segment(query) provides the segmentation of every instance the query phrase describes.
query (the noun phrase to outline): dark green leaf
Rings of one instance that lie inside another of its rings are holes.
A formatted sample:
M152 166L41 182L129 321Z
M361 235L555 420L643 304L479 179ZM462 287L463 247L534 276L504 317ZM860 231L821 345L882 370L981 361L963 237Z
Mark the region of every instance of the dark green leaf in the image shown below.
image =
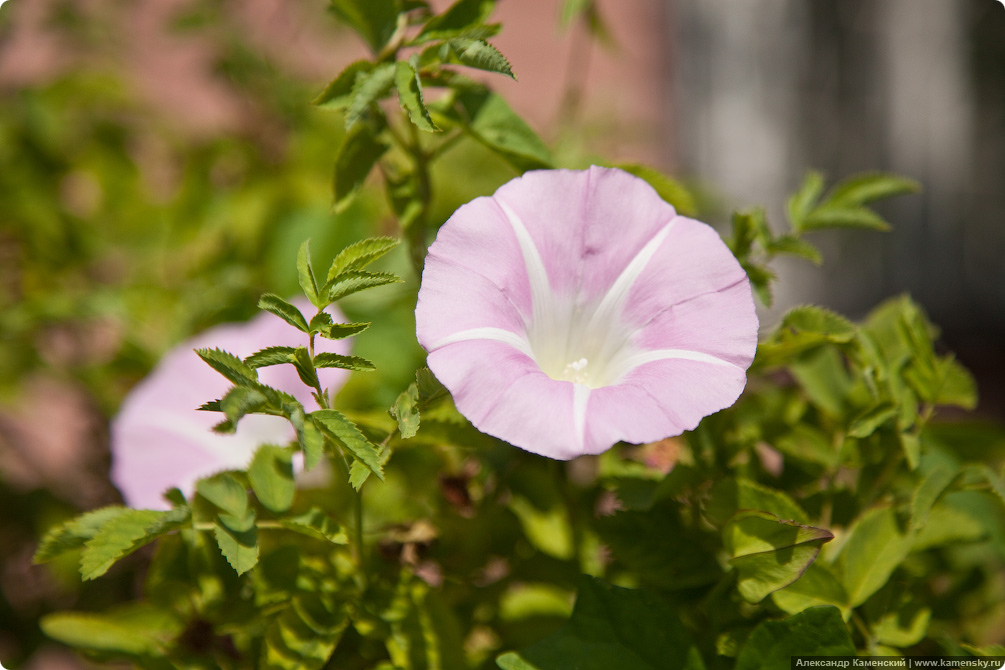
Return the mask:
M316 370L308 350L306 347L297 347L294 352L294 365L302 382L312 388L320 390L321 386Z
M376 133L366 124L357 124L346 136L336 155L333 182L333 192L335 212L343 212L363 184L375 164L389 148L387 144L379 140Z
M91 580L103 575L115 562L162 535L178 528L189 519L189 511L186 507L167 511L137 510L127 510L107 520L93 536L86 541L84 550L81 556L80 571L82 579Z
M424 403L429 403L439 398L447 395L447 390L436 378L428 367L416 370L416 381L419 400Z
M844 206L859 207L874 201L907 194L920 192L920 184L914 180L890 174L876 173L866 173L852 176L839 182L829 193L826 199L828 203Z
M309 239L303 242L298 251L297 260L297 264L299 284L310 302L319 309L324 307L326 303L322 303L319 299L319 292L317 283L312 266L310 254Z
M312 508L299 516L279 519L278 523L287 529L317 539L341 545L346 544L348 540L343 530L331 517L318 508Z
M347 356L330 353L319 353L314 358L314 365L318 368L337 368L356 371L372 371L376 369L372 362L364 358L356 356Z
M274 365L292 363L295 348L286 346L273 346L261 350L244 359L245 364L255 369Z
M495 0L459 0L444 12L430 19L417 37L424 40L441 39L454 36L460 31L484 23L491 14L495 5Z
M682 184L659 171L651 167L639 164L621 163L614 166L644 180L652 186L660 197L674 207L677 212L685 216L693 216L698 212L693 196Z
M729 520L723 530L724 547L731 557L730 562L738 572L738 590L745 600L751 603L759 602L768 595L796 581L816 558L823 544L833 539L833 534L823 529L782 521L772 514L755 511L741 511Z
M501 52L483 39L473 39L458 38L449 43L457 54L458 60L465 66L505 75L515 80L516 78L512 71L510 63Z
M385 272L371 272L359 270L353 270L340 273L329 285L329 299L334 302L363 290L402 282L400 278L393 273Z
M321 430L333 438L350 452L354 458L361 462L374 474L383 481L383 473L379 449L365 437L356 425L338 411L329 409L323 409L311 413L311 417Z
M320 107L337 110L347 107L351 100L351 93L356 81L357 75L369 73L375 65L369 61L361 60L352 63L343 70L336 79L332 81L312 103Z
M284 413L293 425L297 435L299 445L304 455L304 468L308 471L314 468L322 459L324 455L324 442L323 437L315 424L311 421L307 420L302 406L298 404L288 404L284 409Z
M731 222L732 226L732 235L727 244L734 255L743 264L751 265L748 258L753 250L755 242L763 243L770 238L770 232L768 228L764 210L759 207L745 212L735 212L732 216Z
M396 28L399 12L401 8L398 0L330 0L332 8L336 15L352 27L367 43L374 53L378 53L386 45Z
M361 270L368 265L394 249L399 243L397 239L389 237L374 237L365 239L345 247L335 258L329 270L327 277L327 283L331 283L338 275L348 271Z
M360 322L358 323L334 324L325 327L319 332L323 337L334 340L343 339L356 335L366 330L372 324L369 322Z
M220 401L220 409L226 416L229 422L234 425L247 414L261 409L268 403L265 395L256 389L248 387L234 386Z
M401 107L407 112L412 123L418 128L426 132L435 132L439 130L433 122L424 102L421 82L413 66L406 61L397 61L395 75L395 82Z
M279 317L302 332L308 332L308 324L302 313L295 306L274 294L267 293L262 295L258 304L259 308L267 311Z
M357 77L351 93L351 100L345 114L345 126L347 131L352 130L375 106L382 99L388 96L394 87L396 68L395 63L385 63L375 67L372 71L359 73Z
M925 467L925 473L914 492L911 502L911 528L917 530L924 526L927 521L929 513L937 501L945 492L960 473L959 467L953 462L948 459L938 461L932 467ZM923 467L931 463L932 457L926 457Z
M500 656L496 663L504 670L611 670L703 670L704 666L700 654L680 622L675 606L646 591L620 588L585 575L581 580L572 617L560 630L527 648Z
M287 511L292 505L295 495L295 484L292 463L292 452L291 448L266 445L257 450L248 468L248 477L253 491L260 502L272 512L279 513Z
M834 607L813 607L781 621L766 621L758 625L750 635L737 658L735 670L790 670L792 656L801 655L828 656L855 656L856 650L849 633L838 609Z
M253 386L258 384L257 373L239 358L227 352L217 349L197 349L196 353L210 366L234 384L244 386Z

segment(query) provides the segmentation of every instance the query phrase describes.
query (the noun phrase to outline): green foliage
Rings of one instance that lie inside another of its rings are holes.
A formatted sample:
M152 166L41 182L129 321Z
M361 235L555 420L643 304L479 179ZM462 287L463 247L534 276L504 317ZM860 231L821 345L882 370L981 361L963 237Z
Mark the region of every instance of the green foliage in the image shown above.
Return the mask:
M737 659L735 667L739 670L783 670L790 667L792 655L833 656L855 656L855 649L848 631L837 609L832 607L813 607L782 621L767 621L755 628Z

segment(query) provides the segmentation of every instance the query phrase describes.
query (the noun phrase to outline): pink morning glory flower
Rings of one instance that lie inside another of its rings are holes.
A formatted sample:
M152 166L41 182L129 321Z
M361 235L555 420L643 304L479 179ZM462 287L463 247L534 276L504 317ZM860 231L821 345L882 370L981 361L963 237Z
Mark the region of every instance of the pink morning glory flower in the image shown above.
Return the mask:
M222 397L232 385L197 355L193 349L220 348L243 358L269 346L306 346L307 336L273 315L264 312L245 323L232 323L216 326L179 345L166 354L153 371L129 392L111 426L112 480L121 492L126 503L134 508L169 509L161 494L175 486L190 496L197 480L224 470L246 467L258 446L265 444L287 444L296 437L287 419L279 417L252 414L241 419L235 434L217 434L210 429L225 418L220 413L196 409L206 402ZM309 388L301 382L292 365L278 365L258 369L259 377L264 383L289 393L308 408L316 406ZM345 370L323 368L318 370L319 379L332 393L340 387L349 376ZM332 341L317 337L314 351L348 354L349 345L346 340ZM304 312L311 307L304 299L293 303ZM332 313L337 322L342 315Z
M678 215L646 182L621 170L593 167L584 171L558 170L529 172L499 188L493 196L479 198L459 208L441 228L426 260L416 311L418 341L427 350L429 367L452 393L458 410L482 431L534 453L558 459L603 452L619 441L643 444L693 429L703 417L732 405L743 390L756 347L758 323L747 276L717 233L709 225Z

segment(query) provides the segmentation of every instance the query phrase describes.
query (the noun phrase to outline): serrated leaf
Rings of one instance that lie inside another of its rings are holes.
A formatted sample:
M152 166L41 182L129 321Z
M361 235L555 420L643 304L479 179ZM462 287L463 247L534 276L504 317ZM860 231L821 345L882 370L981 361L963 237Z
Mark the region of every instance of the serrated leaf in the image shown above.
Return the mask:
M333 340L344 339L356 335L366 330L371 324L371 322L358 322L356 323L333 324L324 328L320 333L324 338Z
M335 258L329 270L327 277L327 283L331 283L337 276L348 271L360 270L383 256L400 244L397 239L390 237L372 237L354 243L344 248Z
M366 124L358 124L348 133L340 146L336 157L332 183L334 208L336 212L342 212L348 207L352 198L362 186L375 164L388 149L388 145L378 139L377 133Z
M854 324L833 311L820 307L809 305L802 305L790 309L783 318L782 326L798 331L817 333L825 336L829 341L842 343L851 341L858 332L858 327Z
M372 362L362 357L341 355L332 353L320 353L314 356L314 366L320 368L337 368L355 371L374 371L376 368Z
M298 308L275 294L267 293L262 295L258 303L258 307L279 317L294 327L303 332L308 332L308 325L305 318Z
M837 607L811 607L782 621L764 621L754 629L737 657L735 670L790 670L793 656L801 655L820 656L855 656L856 650L848 629Z
M244 386L257 385L258 381L256 372L236 356L227 352L215 349L195 349L201 359L234 384Z
M295 496L295 483L292 462L292 452L291 448L266 445L258 449L248 467L248 477L253 491L263 506L275 513L285 512L291 507Z
M858 438L864 438L870 436L883 425L898 415L899 410L893 403L883 402L862 412L851 421L848 430L848 436Z
M312 266L310 254L309 238L303 242L298 251L297 260L298 280L301 287L309 301L316 307L320 309L324 307L326 303L319 302L319 292L317 283Z
M337 110L347 107L351 99L351 93L356 81L357 75L370 72L374 66L372 62L364 60L360 60L352 63L343 70L336 79L329 83L323 91L313 100L311 104L324 108Z
M631 163L620 163L613 166L644 180L651 185L660 197L674 207L677 213L687 216L693 216L698 212L693 196L682 184L652 167Z
M302 382L311 388L320 389L321 385L312 360L307 347L297 347L294 352L294 365Z
M295 348L287 346L272 346L261 350L244 359L245 364L252 368L258 368L282 364L292 363Z
M258 562L259 550L257 539L257 531L254 525L254 510L248 509L242 520L251 517L250 527L246 522L240 524L226 523L222 517L214 523L214 536L221 553L238 575L243 574L254 567ZM247 529L236 530L230 526L243 526Z
M919 192L921 188L917 181L891 174L879 173L867 173L852 176L843 180L833 187L826 198L826 202L844 206L858 207L882 199Z
M411 122L418 128L426 132L435 132L439 130L433 122L424 102L421 82L414 67L406 61L397 61L394 80L398 93L399 103L408 115Z
M380 52L395 31L400 7L398 0L330 0L331 6L336 15L352 27L366 42L375 54Z
M933 403L940 405L950 405L972 410L976 408L978 401L978 392L976 383L969 371L951 356L939 360L937 366L937 373L940 379L939 386L933 397Z
M460 63L469 67L505 75L515 80L516 78L512 71L511 65L504 55L489 43L482 39L475 40L463 38L459 38L450 41L450 45L456 54Z
M307 471L312 470L324 457L324 438L312 421L307 420L303 407L298 404L287 404L284 408L284 413L293 425L297 435L299 445L304 455L304 466Z
M189 519L190 511L186 508L179 508L168 511L136 510L129 509L104 522L94 536L85 542L85 547L81 556L80 571L83 580L91 580L103 575L115 562L165 533L176 529Z
M853 525L841 547L841 552L834 564L849 597L849 604L856 607L864 602L885 584L894 571L907 555L911 547L911 537L900 528L894 511L888 507L879 507L868 510Z
M350 467L349 478L349 482L354 490L358 492L369 477L371 473L370 469L366 467L363 463L357 460L353 460Z
M403 282L398 276L389 272L371 272L359 270L351 270L342 273L335 277L329 287L329 299L334 302L363 290Z
M322 409L311 413L310 417L321 430L333 438L350 452L354 458L361 462L374 474L383 481L383 473L379 449L366 438L355 424L338 411L329 409Z
M67 552L84 547L85 543L92 538L105 523L119 516L129 512L129 508L122 506L108 506L78 516L46 532L39 545L33 557L33 562L38 563L46 562Z
M766 245L766 249L771 253L776 254L784 254L801 257L811 262L816 265L822 264L823 260L822 254L817 247L799 238L789 235L779 237L775 238Z
M784 522L774 515L756 511L741 511L729 520L722 531L724 546L731 556L730 562L738 573L738 591L747 602L756 603L771 593L787 586L796 581L816 558L823 544L833 539L833 534L823 529L789 522Z
M352 130L379 101L389 95L394 87L396 68L395 63L385 63L379 65L369 72L362 72L358 74L351 93L351 99L345 115L345 127L347 131Z
M230 423L236 425L238 421L247 414L263 408L267 402L265 395L256 389L248 387L236 386L229 390L225 396L220 400L220 409L225 415Z
M657 595L648 591L619 588L592 577L583 576L580 580L576 602L571 619L555 633L526 648L501 655L496 662L504 670L611 670L704 670L700 654L681 622L674 606Z
M419 396L417 385L413 383L403 392L399 395L394 405L390 408L389 413L396 421L400 435L404 440L415 436L420 425Z
M458 32L484 23L491 14L495 5L495 0L458 0L444 12L431 18L425 25L416 38L424 40L439 39L453 36Z
M804 220L802 230L808 231L833 228L857 228L887 231L891 228L878 214L864 207L857 207L833 205L823 205L809 213Z
M196 492L204 498L226 513L236 517L243 517L248 509L247 493L243 485L232 475L228 473L222 473L217 475L199 480L196 484Z
M790 197L787 203L787 213L791 227L797 231L803 229L806 217L815 206L823 192L824 184L823 176L819 172L809 171L806 175L800 189Z
M278 523L284 528L317 539L340 545L347 544L348 540L345 533L335 520L318 508L312 508L306 512L297 516L279 519Z

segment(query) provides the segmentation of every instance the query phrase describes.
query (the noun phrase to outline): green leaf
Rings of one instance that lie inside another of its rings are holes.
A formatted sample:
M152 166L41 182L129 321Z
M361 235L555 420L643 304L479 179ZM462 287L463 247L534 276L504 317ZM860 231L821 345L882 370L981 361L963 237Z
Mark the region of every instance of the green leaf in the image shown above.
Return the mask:
M734 255L743 264L750 265L749 257L754 247L755 242L763 242L770 238L770 232L768 228L764 210L759 207L745 212L734 212L731 219L732 235L727 244Z
M247 414L262 409L267 403L267 398L262 392L250 387L235 386L231 388L220 401L220 409L225 415L231 425L236 425L238 421Z
M851 341L858 332L858 327L854 324L835 312L821 307L810 305L802 305L790 309L783 318L781 326L801 332L810 332L825 335L828 341L842 343Z
M128 513L130 509L122 506L109 506L83 514L47 531L33 557L34 563L43 563L72 550L81 549L100 529L107 522L117 517Z
M323 409L313 412L310 416L319 428L347 449L356 459L364 464L368 470L383 481L383 473L379 448L368 440L354 423L336 410Z
M459 623L453 613L433 590L425 583L415 577L404 577L399 585L389 609L383 613L383 618L390 623L391 633L385 644L394 667L409 670L423 670L433 668L462 668L467 666L461 650L463 642Z
M710 498L704 513L714 525L722 527L739 510L755 510L769 513L783 520L791 520L801 524L808 523L808 516L786 493L743 478L736 479L722 479L713 487Z
M834 348L826 347L808 353L790 365L790 370L812 403L833 416L840 416L844 414L848 396L852 387L852 382L841 356Z
M279 513L287 511L292 505L295 495L295 483L292 464L292 450L287 447L264 445L257 450L248 468L248 477L253 491L260 502L272 512Z
M369 322L361 322L357 323L335 324L325 327L318 332L327 339L338 340L353 336L366 330L372 324Z
M91 580L103 575L115 562L162 535L178 528L191 517L188 508L178 508L168 511L137 510L129 509L107 520L93 536L85 542L85 547L81 556L80 571L83 580Z
M121 654L134 657L161 656L170 643L182 633L182 622L172 614L145 604L125 606L106 613L61 612L44 616L40 622L41 629L49 637L75 648L110 654Z
M396 28L400 6L398 0L330 0L332 9L336 15L352 27L367 43L374 53L378 53L386 45Z
M817 171L809 171L804 178L803 183L799 190L790 197L787 204L787 213L792 229L798 231L803 229L806 217L815 206L823 192L824 184L823 176Z
M323 108L337 110L347 107L351 100L351 93L358 75L362 73L366 74L373 70L374 64L365 60L360 60L352 63L343 70L336 79L329 83L325 89L313 100L312 104Z
M565 508L558 504L546 510L540 510L525 498L517 496L509 502L509 508L519 520L526 537L536 548L549 555L560 560L570 560L575 554L575 545L573 539L572 528Z
M796 581L783 589L772 593L772 599L777 606L788 614L796 614L813 606L830 605L838 607L844 619L848 619L851 614L847 593L839 580L828 566L820 561L814 561Z
M376 133L366 124L357 124L348 133L340 146L336 156L332 187L335 212L342 212L348 207L352 198L360 189L374 166L390 146L379 140Z
M314 356L314 365L318 368L337 368L355 371L374 371L376 368L372 362L364 358L356 356L347 356L330 353L320 353Z
M921 528L926 524L930 511L937 501L959 475L960 469L953 463L940 462L929 468L915 490L911 502L911 528L916 530Z
M330 594L316 591L306 593L298 593L287 608L271 621L264 634L263 652L260 665L261 670L320 670L329 660L349 621L344 601L334 598Z
M916 603L903 603L893 611L886 613L875 622L871 627L879 643L900 648L907 648L919 643L926 635L931 615L931 610Z
M460 38L451 40L450 45L454 50L461 64L473 68L505 75L515 80L516 78L509 62L501 52L483 39L471 39Z
M418 430L420 423L419 400L419 393L417 385L413 383L403 392L399 395L395 403L389 410L390 415L396 420L399 432L403 439L408 439L415 436Z
M274 365L293 363L295 347L283 346L272 346L261 350L244 359L244 363L250 367L255 369Z
M913 537L911 551L922 551L930 548L944 546L954 546L983 539L988 535L989 528L994 522L984 521L981 515L969 509L961 503L960 496L974 495L974 492L950 492L934 505L924 526Z
M284 413L293 425L297 435L299 445L304 455L304 467L307 472L319 464L324 456L324 439L316 425L311 421L307 420L302 406L290 404L284 407Z
M693 216L698 212L693 196L682 184L659 171L651 167L639 164L621 163L613 166L642 179L651 185L660 197L674 207L677 212L685 216Z
M281 318L289 324L305 333L309 331L307 322L300 310L290 303L274 294L266 293L261 296L258 305L259 308L269 312Z
M938 373L941 381L932 401L939 405L950 405L972 410L976 408L978 400L977 384L967 369L959 363L950 355L939 360L938 367Z
M894 571L907 555L911 547L911 538L900 527L893 509L889 507L878 507L866 511L850 529L834 565L849 596L849 604L856 607L864 602L874 593L884 586Z
M555 633L522 650L504 654L496 660L502 670L611 670L703 670L704 666L700 654L681 623L675 607L653 593L616 587L595 578L583 576L580 581L577 598L571 619Z
M390 272L371 272L359 270L351 270L337 275L331 283L329 289L329 300L334 302L363 290L402 282L401 278Z
M889 224L873 211L863 207L850 207L834 205L824 205L815 209L805 218L802 229L806 231L835 228L858 228L882 231L888 231L890 228Z
M914 180L891 174L877 173L866 173L852 176L841 181L830 191L826 199L828 203L845 206L858 207L882 199L920 192L920 184Z
M800 422L794 425L790 431L784 433L771 443L777 450L788 456L805 462L817 464L829 468L835 467L839 461L839 450L830 434L804 422Z
M395 82L401 107L406 111L412 123L418 128L426 132L435 132L439 130L433 122L423 100L422 86L415 68L406 61L397 61L395 75Z
M989 467L985 465L979 467L980 473L988 483L992 490L1002 503L1005 504L1005 477L996 473Z
M217 349L196 349L196 353L211 367L233 383L242 386L253 386L258 384L257 373L236 356L227 352Z
M232 475L228 473L221 473L217 475L199 480L196 484L196 492L224 512L235 517L243 517L248 509L247 493L243 485Z
M319 299L319 293L318 286L311 263L310 250L310 239L303 241L298 251L297 260L297 266L299 283L309 301L317 308L322 308L328 303L322 303Z
M495 0L458 0L442 14L432 17L423 28L417 38L425 41L454 36L459 32L477 25L484 23L491 14L495 5Z
M862 412L851 421L847 433L850 437L859 438L866 438L899 414L899 408L889 402L882 402Z
M279 519L278 522L282 527L294 532L328 542L341 545L347 544L348 540L344 532L334 519L318 508L312 508L306 512L297 516Z
M345 115L345 127L347 131L352 130L376 105L380 100L388 96L394 87L396 68L394 63L385 63L375 67L372 71L359 73L357 77L351 93L351 100Z
M320 381L317 376L313 361L306 347L297 347L294 352L294 365L302 382L308 386L320 390L321 386Z
M766 245L766 250L773 254L784 254L801 257L811 262L816 265L822 264L823 260L822 254L817 247L799 238L790 235L786 235L772 239Z
M214 524L214 536L221 553L238 575L243 574L254 567L258 562L259 550L257 539L257 531L254 524L254 510L249 508L244 516L240 519L225 519L222 515Z
M738 589L745 600L751 603L759 602L768 595L796 581L816 558L823 544L833 539L833 534L823 529L782 521L772 514L755 511L743 511L732 517L723 530L724 549L731 554L730 562L738 571Z
M798 655L829 656L855 656L856 651L848 630L838 609L834 607L814 607L781 621L765 621L758 625L748 638L737 658L734 670L790 670L791 657Z
M429 368L426 367L416 370L416 383L420 402L428 404L437 399L445 396L449 393L440 381L435 377Z
M397 239L390 237L374 237L362 240L345 247L335 258L329 270L327 277L327 284L331 283L337 276L349 271L361 270L365 267L383 256L400 244Z

